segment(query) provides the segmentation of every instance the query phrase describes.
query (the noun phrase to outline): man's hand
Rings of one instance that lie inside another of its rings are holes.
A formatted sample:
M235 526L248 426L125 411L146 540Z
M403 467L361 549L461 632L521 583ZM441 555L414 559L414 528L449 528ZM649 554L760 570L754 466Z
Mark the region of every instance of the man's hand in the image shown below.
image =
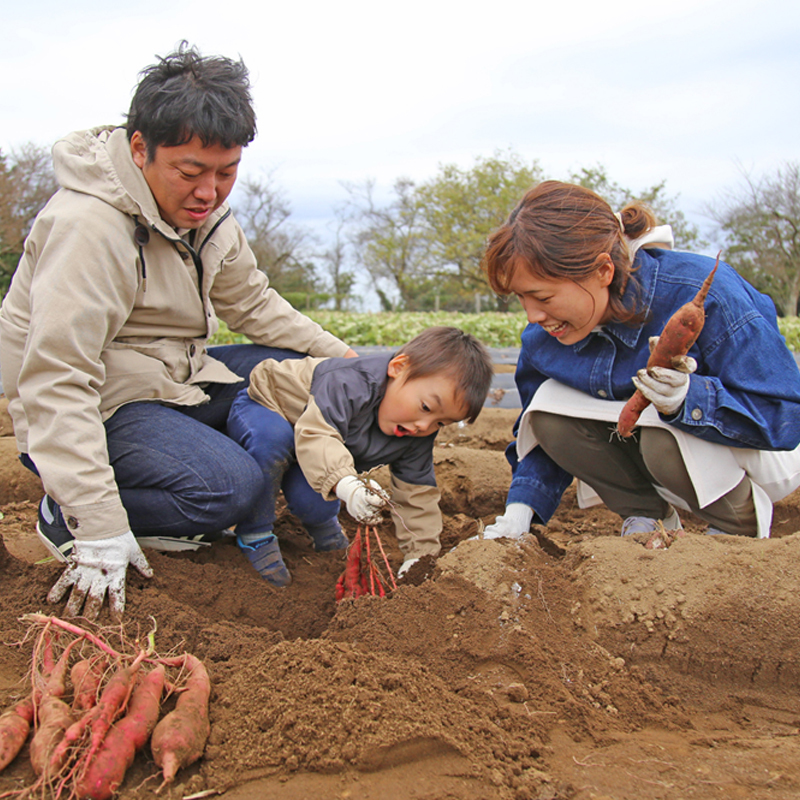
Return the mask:
M83 616L94 621L98 616L107 592L113 618L119 618L124 611L126 571L129 564L133 565L145 578L151 578L153 573L132 532L128 531L121 536L93 541L76 540L65 571L50 591L47 598L50 603L58 603L72 586L71 593L65 609L66 616L79 616L83 608Z
M697 370L697 363L695 359L684 355L673 360L673 368L661 367L653 367L639 370L632 380L634 384L644 397L651 402L658 412L666 416L674 414L680 409L684 402L688 392L690 380L689 376Z
M380 510L388 501L388 497L379 484L372 480L364 481L356 476L344 476L336 485L336 496L345 503L349 514L358 522L374 525L379 523L381 519Z
M522 503L511 503L506 507L505 514L496 518L495 522L484 529L482 537L478 536L473 538L495 539L500 538L518 539L529 532L534 510Z

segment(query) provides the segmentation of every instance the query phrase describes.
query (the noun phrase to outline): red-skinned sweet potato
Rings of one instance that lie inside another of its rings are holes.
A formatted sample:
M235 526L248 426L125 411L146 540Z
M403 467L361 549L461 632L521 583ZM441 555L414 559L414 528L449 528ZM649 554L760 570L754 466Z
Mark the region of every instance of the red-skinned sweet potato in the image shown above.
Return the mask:
M694 298L682 306L670 317L648 359L647 368L658 367L674 368L674 359L686 355L699 336L705 321L704 303L719 263L720 254L718 253L715 265ZM618 420L617 429L620 435L625 438L630 436L642 412L650 405L650 401L637 389L633 396L628 400L621 412Z
M28 697L3 713L0 717L0 771L10 764L22 748L29 734L34 714L33 700Z
M136 752L144 747L158 720L161 698L165 682L165 669L163 665L158 665L140 679L131 694L126 714L111 727L100 746L77 779L76 792L78 798L90 798L94 800L106 800L116 793L124 778L126 772L133 762Z
M162 770L165 785L173 781L178 770L191 764L202 756L210 731L208 706L211 688L210 679L203 663L193 655L185 654L177 659L161 659L170 666L181 666L190 671L185 686L177 700L175 708L158 723L151 737L151 748L155 762Z

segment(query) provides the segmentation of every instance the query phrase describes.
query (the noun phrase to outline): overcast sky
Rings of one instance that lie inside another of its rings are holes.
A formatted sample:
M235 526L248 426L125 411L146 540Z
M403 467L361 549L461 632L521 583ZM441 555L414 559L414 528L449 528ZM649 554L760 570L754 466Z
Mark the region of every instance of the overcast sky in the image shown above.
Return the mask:
M444 162L469 167L476 159L510 147L528 161L537 160L550 177L566 178L571 170L602 164L616 182L637 191L661 180L691 219L723 190L741 183L741 168L758 175L800 158L800 4L795 0L648 0L484 2L426 0L401 2L276 2L145 0L126 4L52 0L5 1L0 39L3 100L0 110L0 149L31 141L46 145L72 130L121 121L140 70L185 38L208 54L240 55L250 68L259 126L258 139L247 149L240 175L270 170L292 204L294 221L320 225L346 196L340 182L373 179L386 192L397 177L425 180Z

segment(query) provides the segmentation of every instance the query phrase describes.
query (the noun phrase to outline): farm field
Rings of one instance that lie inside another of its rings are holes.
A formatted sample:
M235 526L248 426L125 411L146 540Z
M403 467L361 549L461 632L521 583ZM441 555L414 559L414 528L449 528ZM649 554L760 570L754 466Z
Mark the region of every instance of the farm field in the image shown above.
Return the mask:
M231 800L377 798L541 800L682 800L686 798L792 799L800 795L800 575L800 492L777 505L771 541L704 536L704 526L686 514L687 536L665 551L646 551L641 540L618 537L619 519L602 507L580 510L571 489L548 527L537 527L522 542L467 540L501 511L510 474L502 452L518 410L487 407L474 426L446 428L439 437L436 460L445 516L444 551L436 563L419 564L391 597L334 603L334 585L344 566L341 554L315 553L290 516L283 513L276 528L294 581L288 589L274 589L257 577L232 541L192 554L148 553L156 576L148 582L129 572L127 630L134 635L156 619L158 649L184 648L205 660L213 682L210 743L200 763L180 773L169 798L223 795ZM31 652L20 617L31 610L60 611L44 600L60 568L40 561L44 554L33 532L41 486L17 463L9 421L0 404L0 597L0 707L23 693ZM156 798L156 770L147 750L138 756L119 795L125 800ZM0 777L0 793L17 791L33 781L26 750ZM381 529L395 567L401 562L388 524Z

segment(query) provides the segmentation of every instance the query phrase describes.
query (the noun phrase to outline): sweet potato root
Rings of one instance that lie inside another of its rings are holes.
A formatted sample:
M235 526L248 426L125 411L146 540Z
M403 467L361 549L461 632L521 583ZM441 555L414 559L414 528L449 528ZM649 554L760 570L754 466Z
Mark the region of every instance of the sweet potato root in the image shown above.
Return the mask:
M28 697L3 713L0 717L0 771L10 764L22 748L28 736L34 714L34 710L32 698Z
M167 714L156 726L151 739L151 747L155 762L162 769L163 785L169 784L173 781L178 770L191 764L202 756L210 731L209 713L208 709L211 687L209 676L203 663L193 655L185 654L177 659L161 659L168 666L181 666L190 671L185 686L178 698L174 710Z
M667 321L655 347L651 353L647 363L647 369L654 367L674 368L674 359L686 355L699 336L705 321L704 303L719 264L720 253L718 253L714 267L693 299L682 306ZM630 436L641 414L651 402L637 389L633 396L629 399L621 412L618 420L617 429L620 435L625 438Z
M77 780L76 793L78 798L90 798L94 800L106 800L116 793L124 778L126 772L133 762L136 752L144 747L158 720L161 698L165 682L165 669L163 665L158 665L140 679L131 694L126 714L113 725Z

